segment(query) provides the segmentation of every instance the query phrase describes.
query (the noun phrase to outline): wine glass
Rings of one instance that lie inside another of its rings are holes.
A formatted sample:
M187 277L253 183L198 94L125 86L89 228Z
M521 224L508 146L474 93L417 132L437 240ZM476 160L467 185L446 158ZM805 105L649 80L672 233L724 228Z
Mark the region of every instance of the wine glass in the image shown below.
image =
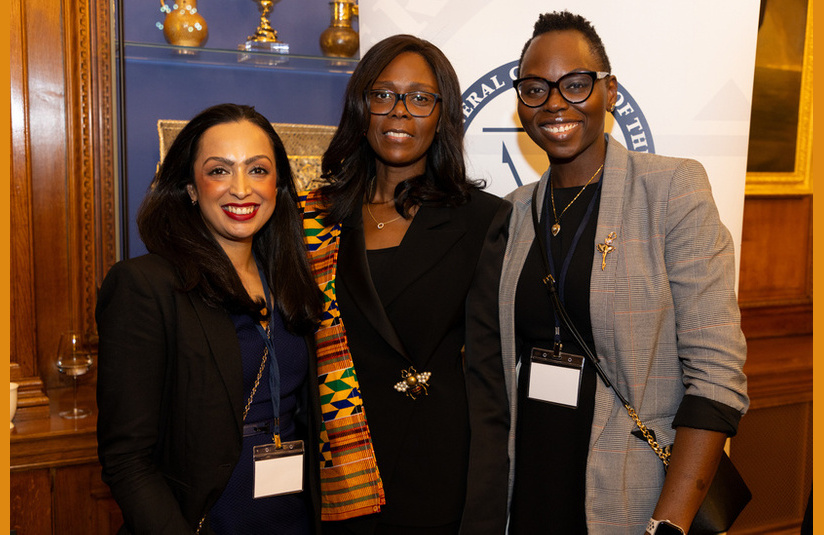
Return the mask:
M69 410L62 411L58 414L65 419L78 419L87 417L90 413L90 409L78 408L77 403L77 385L78 377L87 373L92 365L92 356L81 335L72 331L61 334L58 350L57 367L59 372L73 378L73 407Z

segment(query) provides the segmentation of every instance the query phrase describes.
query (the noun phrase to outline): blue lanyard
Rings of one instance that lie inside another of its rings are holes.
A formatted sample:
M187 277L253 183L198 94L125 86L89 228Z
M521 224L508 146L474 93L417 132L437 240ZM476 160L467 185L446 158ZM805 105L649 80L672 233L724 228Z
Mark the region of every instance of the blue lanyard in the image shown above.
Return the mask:
M556 278L556 272L555 265L552 253L551 240L551 231L549 221L549 215L552 210L550 203L550 195L545 195L544 206L544 227L546 250L546 254L551 275L558 281L559 300L564 305L565 284L568 271L574 253L582 235L592 216L599 194L603 180L599 180L592 198L589 203L583 219L579 224L572 241L570 247L563 260L560 276ZM557 314L555 314L555 337L554 339L556 347L560 347L560 331L561 321ZM551 187L551 175L548 180L548 186Z
M270 394L274 418L274 432L276 444L280 441L279 437L280 387L280 373L273 340L270 333L267 332L259 322L255 322L258 331L262 337L268 351L270 360L268 381L269 381ZM267 281L260 264L258 264L258 269L265 296L267 309L269 312L269 324L270 332L274 322L274 315L275 313Z

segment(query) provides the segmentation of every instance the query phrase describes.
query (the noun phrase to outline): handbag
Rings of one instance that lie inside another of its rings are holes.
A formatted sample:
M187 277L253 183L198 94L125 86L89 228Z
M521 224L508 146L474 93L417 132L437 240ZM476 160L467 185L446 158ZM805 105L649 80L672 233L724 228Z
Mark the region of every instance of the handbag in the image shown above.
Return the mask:
M689 533L691 535L706 535L726 532L752 498L751 492L726 452L722 452L719 464L706 496L694 518ZM544 237L539 228L536 206L537 186L533 192L532 205L532 217L536 235L547 276L542 280L548 289L553 307L560 320L572 335L576 342L582 349L587 359L594 367L596 373L608 388L612 389L638 427L643 437L667 468L671 452L671 446L660 446L656 440L654 432L648 429L629 402L613 385L599 363L599 359L591 350L572 322L559 298L554 279L549 268Z

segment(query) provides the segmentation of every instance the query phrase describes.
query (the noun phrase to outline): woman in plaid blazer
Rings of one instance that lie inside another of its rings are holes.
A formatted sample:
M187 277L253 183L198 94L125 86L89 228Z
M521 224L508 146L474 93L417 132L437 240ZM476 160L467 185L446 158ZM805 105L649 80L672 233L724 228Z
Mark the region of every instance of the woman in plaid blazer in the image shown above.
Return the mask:
M512 412L509 533L643 533L650 520L666 520L662 527L650 522L650 533L687 531L712 479L727 437L736 434L738 422L748 405L743 367L746 351L734 289L735 271L732 237L719 218L705 171L698 162L629 151L604 132L606 112L615 108L618 86L602 43L589 21L564 11L540 16L522 55L517 89L519 117L529 137L545 151L551 165L539 182L519 188L508 196L513 208L499 296L503 356ZM571 321L597 356L612 385L626 397L662 445L674 445L668 472L644 439L611 388L598 378L590 361L573 370L572 401L552 399L560 383L550 364L531 358L535 347L551 353L557 342L565 353L584 355L564 326L556 320L544 280L547 264ZM546 264L534 229L546 243ZM541 382L546 380L550 394L539 393Z

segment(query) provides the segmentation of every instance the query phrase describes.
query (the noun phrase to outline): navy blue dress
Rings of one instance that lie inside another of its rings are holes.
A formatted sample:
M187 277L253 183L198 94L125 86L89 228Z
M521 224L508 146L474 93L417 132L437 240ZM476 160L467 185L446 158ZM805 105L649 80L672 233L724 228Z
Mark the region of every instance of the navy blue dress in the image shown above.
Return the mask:
M217 534L258 535L272 534L283 535L307 535L312 532L310 516L311 509L307 492L253 499L253 446L272 443L272 432L246 432L243 440L241 456L223 493L209 513L210 526ZM271 328L281 380L280 425L281 438L284 442L307 438L299 435L295 420L299 394L308 372L308 352L304 338L287 332L280 314L274 314ZM244 391L244 405L248 399L259 370L265 344L252 318L247 315L232 315L240 346L243 363ZM272 359L270 355L245 421L246 428L255 423L268 424L270 428L273 421L273 410L268 379Z

